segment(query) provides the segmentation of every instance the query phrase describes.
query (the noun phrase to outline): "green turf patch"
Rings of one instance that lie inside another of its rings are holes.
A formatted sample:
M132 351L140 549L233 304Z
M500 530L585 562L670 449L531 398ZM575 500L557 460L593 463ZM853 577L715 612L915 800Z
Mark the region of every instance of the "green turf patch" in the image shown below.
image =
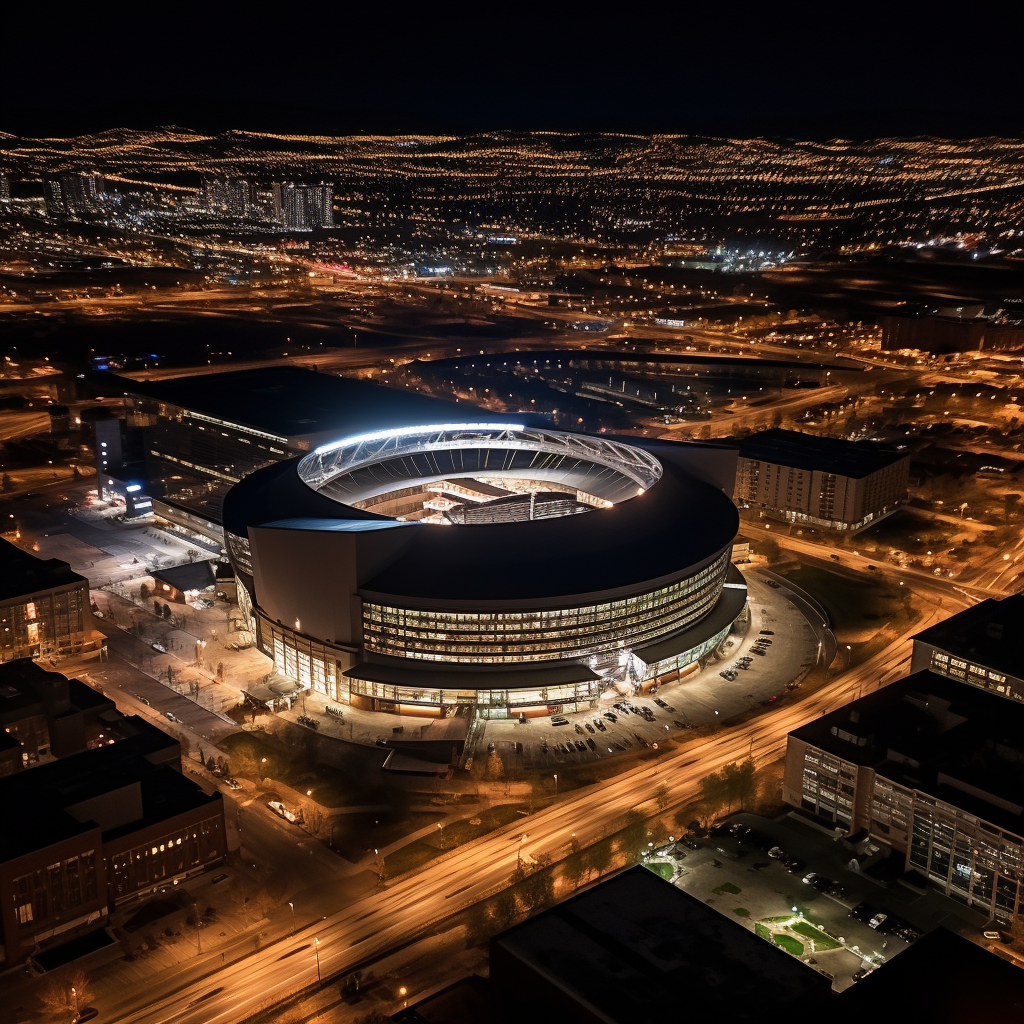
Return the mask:
M650 862L646 865L649 869L659 875L666 880L671 881L675 873L672 865L662 860L657 862Z
M712 890L717 895L721 895L728 894L737 895L741 893L742 889L730 882L725 882Z
M881 626L902 616L906 618L908 595L901 593L901 589L869 573L858 573L856 577L847 572L837 572L817 566L801 566L796 569L784 572L784 576L817 600L828 612L831 627L837 632L851 631L855 633L878 630Z
M754 930L756 935L767 941L772 942L773 940L773 933L768 927L760 923L756 923Z
M792 914L787 914L788 915L766 917L761 920L769 925L770 924L784 923L789 922L792 918Z
M772 939L776 944L796 956L802 955L804 951L804 946L798 941L790 936L779 934L775 934Z
M392 878L418 868L441 854L440 850L421 841L418 841L407 845L389 854L385 859L385 878Z
M842 944L824 932L808 922L804 921L793 925L792 930L814 941L814 947L816 951L824 951L841 948Z
M750 917L750 912L748 909L740 907L733 910L734 914L741 917L746 918Z

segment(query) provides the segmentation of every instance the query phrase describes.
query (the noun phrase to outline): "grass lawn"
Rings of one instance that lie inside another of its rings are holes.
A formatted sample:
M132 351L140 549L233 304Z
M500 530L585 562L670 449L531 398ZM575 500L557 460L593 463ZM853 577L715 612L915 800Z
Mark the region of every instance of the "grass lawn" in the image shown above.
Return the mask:
M416 841L393 852L385 857L385 878L391 878L416 869L436 857L442 852L436 847L427 844L422 841Z
M717 895L731 894L736 895L741 893L742 889L730 882L725 882L712 891Z
M674 874L674 869L672 865L662 860L657 862L649 862L647 866L651 870L659 875L666 880L671 881Z
M427 837L404 846L385 857L386 877L390 878L418 868L430 860L475 838L504 826L523 817L519 812L526 809L526 805L517 804L491 806L472 819L462 819L445 825L443 834L444 848L442 852L440 830ZM650 865L655 871L660 866L669 867L669 874L662 876L671 879L671 869L669 865ZM472 825L470 821L479 821L478 825Z
M773 941L779 946L796 956L802 955L804 951L804 946L798 941L790 936L779 934L773 935Z
M785 572L784 576L817 600L828 612L832 628L836 633L870 635L890 621L906 615L904 602L906 598L900 588L892 586L870 573L855 577L848 573L831 571L817 566L802 566Z
M773 941L773 936L771 931L766 925L759 923L755 923L755 934L769 942Z
M808 922L804 921L793 925L792 930L810 939L814 940L815 951L825 951L833 949L840 948L842 944Z
M750 912L748 909L740 907L734 909L733 913L740 917L747 918L750 916Z
M786 915L769 917L762 919L766 924L783 923L790 921L793 916L788 914Z

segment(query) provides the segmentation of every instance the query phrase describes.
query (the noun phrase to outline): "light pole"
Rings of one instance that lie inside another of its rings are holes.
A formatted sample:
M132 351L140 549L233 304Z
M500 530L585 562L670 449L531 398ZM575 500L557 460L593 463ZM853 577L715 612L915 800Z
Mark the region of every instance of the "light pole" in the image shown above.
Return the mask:
M316 961L318 985L322 984L321 975L321 971L319 955L319 945L320 945L318 937L314 937L314 948Z
M71 993L73 997L75 1009L75 1021L77 1021L79 1014L79 1010L77 992L76 987L72 985L71 989Z
M440 847L443 851L444 847L444 835L443 831L444 827L444 822L439 822L436 827L440 830Z
M517 870L521 869L521 860L523 845L528 840L528 835L524 832L520 837L519 845L517 851Z
M293 902L289 901L288 904L291 909L293 923L293 927L292 934L294 935L295 931L297 930L296 925L295 910Z
M200 923L200 918L198 914L197 903L193 898L193 911L196 923L197 949L197 955L201 955L202 951L201 946Z
M555 792L556 798L558 794L558 775L554 773L553 779L554 778Z

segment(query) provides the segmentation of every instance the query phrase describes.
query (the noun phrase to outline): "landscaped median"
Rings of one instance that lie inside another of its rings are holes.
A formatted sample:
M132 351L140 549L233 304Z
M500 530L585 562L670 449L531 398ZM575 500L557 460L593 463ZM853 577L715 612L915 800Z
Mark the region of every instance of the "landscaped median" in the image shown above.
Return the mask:
M806 918L802 912L789 916L765 918L755 924L755 933L767 941L772 942L796 956L802 956L805 952L818 953L843 948L843 942Z

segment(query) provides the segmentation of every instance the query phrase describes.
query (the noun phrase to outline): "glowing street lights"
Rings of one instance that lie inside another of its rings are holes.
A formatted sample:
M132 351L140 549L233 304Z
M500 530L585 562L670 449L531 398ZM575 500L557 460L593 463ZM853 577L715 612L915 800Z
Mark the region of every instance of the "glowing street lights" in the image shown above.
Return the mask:
M554 773L553 779L554 777L555 792L556 798L558 793L558 775Z
M319 955L319 945L320 945L318 937L314 937L314 949L316 961L317 975L318 985L322 984L320 960Z
M296 925L295 910L293 902L289 901L288 905L291 909L292 917L292 921L293 925L292 934L294 934L297 929Z
M439 822L436 826L440 832L440 847L442 851L444 848L444 822Z

